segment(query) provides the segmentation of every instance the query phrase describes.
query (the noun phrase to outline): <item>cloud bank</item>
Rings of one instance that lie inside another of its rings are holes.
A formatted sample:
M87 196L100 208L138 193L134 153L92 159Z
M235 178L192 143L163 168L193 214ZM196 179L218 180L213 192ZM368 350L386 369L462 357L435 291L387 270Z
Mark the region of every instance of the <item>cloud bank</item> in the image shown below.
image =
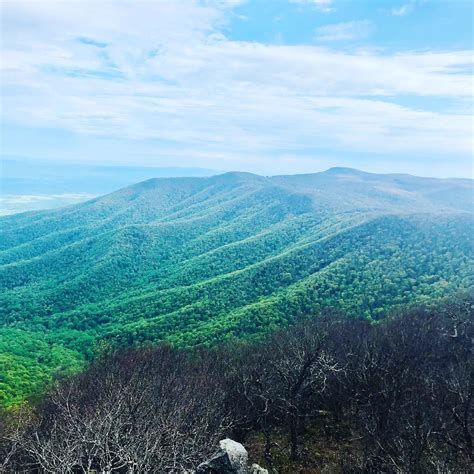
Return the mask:
M321 164L329 154L400 155L411 157L431 155L434 160L466 159L472 151L472 123L469 112L472 89L471 69L473 61L472 51L418 51L398 53L370 50L343 51L320 45L280 45L231 40L225 33L228 19L236 2L184 2L100 1L29 2L5 0L2 5L3 28L2 83L3 96L2 119L5 123L65 130L79 135L123 139L139 142L147 141L176 163L222 168L287 171L298 161L304 169L310 159L321 157ZM328 41L353 38L366 33L369 23L355 22L321 27L316 34ZM399 97L417 97L429 104L438 101L443 107L417 107L402 105ZM330 8L331 1L311 2L322 8Z

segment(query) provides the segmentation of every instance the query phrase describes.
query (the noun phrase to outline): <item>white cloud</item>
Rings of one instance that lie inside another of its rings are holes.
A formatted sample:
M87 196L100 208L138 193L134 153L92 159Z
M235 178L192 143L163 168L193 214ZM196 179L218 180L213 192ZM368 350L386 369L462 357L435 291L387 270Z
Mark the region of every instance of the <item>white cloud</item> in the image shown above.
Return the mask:
M391 10L391 14L394 16L403 16L411 12L413 7L412 4L405 4L398 7L392 8Z
M332 4L333 6L334 0L290 0L291 3L302 4L306 4L314 7L323 12L327 13L333 11Z
M157 2L134 2L122 0L117 2L4 2L4 36L2 60L3 118L5 122L30 126L64 129L80 135L133 141L139 150L145 140L154 140L154 153L148 151L149 156L163 154L186 165L197 164L219 168L248 168L286 156L312 154L317 149L329 149L339 153L395 153L408 155L469 156L472 149L471 120L468 114L406 107L395 104L397 95L441 99L453 103L470 101L472 82L468 66L473 64L472 51L383 53L374 51L342 52L314 46L267 45L228 39L221 33L229 3Z
M327 25L316 28L316 39L322 41L344 41L362 39L367 37L370 33L373 27L371 22L367 20L361 20L359 21L353 21Z

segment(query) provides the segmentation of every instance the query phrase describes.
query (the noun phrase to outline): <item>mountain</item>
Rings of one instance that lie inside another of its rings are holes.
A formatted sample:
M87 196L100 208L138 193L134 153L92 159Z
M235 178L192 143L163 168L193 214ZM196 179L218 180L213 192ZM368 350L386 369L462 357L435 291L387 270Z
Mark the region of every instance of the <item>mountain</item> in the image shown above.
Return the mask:
M391 307L448 295L472 287L474 219L472 209L474 187L473 180L421 178L407 175L378 175L345 168L334 168L320 174L266 177L245 173L228 173L211 177L151 179L84 203L55 210L19 214L2 218L0 242L1 322L1 356L0 395L7 404L19 399L52 374L76 369L103 346L165 341L181 346L216 343L224 340L268 331L329 306L359 317L378 319Z

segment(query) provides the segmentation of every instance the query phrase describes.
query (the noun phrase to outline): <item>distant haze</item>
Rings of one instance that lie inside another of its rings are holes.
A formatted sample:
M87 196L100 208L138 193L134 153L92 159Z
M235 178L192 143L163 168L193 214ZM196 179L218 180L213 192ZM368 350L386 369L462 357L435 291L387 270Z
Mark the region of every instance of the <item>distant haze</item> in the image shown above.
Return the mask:
M152 167L99 165L84 163L74 163L9 157L2 160L0 187L0 215L9 214L33 210L50 209L80 202L150 178L161 177L195 177L210 176L218 173L217 171L201 168L170 167L164 168Z

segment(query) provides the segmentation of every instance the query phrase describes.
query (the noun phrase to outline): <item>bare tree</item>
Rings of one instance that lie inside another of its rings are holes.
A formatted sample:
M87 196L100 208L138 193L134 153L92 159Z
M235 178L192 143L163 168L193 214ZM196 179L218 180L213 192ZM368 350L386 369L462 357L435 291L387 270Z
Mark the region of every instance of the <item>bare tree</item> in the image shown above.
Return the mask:
M301 435L305 429L305 420L319 410L317 400L327 389L328 379L342 370L334 359L324 348L327 330L321 321L301 325L289 331L282 331L268 337L257 352L252 348L244 348L244 354L239 354L238 359L242 362L236 387L250 408L249 413L253 417L253 421L264 434L266 439L264 457L271 464L271 449L274 445L271 439L272 427L284 423L288 429L290 444L290 457L294 460L299 458L302 447Z
M216 443L230 427L230 419L224 409L224 392L210 372L212 360L195 357L166 348L156 350L129 352L97 364L85 373L55 386L41 407L41 416L22 439L23 448L44 472L87 472L94 468L104 472L147 471L154 470L160 472L181 472L198 464L215 449Z

